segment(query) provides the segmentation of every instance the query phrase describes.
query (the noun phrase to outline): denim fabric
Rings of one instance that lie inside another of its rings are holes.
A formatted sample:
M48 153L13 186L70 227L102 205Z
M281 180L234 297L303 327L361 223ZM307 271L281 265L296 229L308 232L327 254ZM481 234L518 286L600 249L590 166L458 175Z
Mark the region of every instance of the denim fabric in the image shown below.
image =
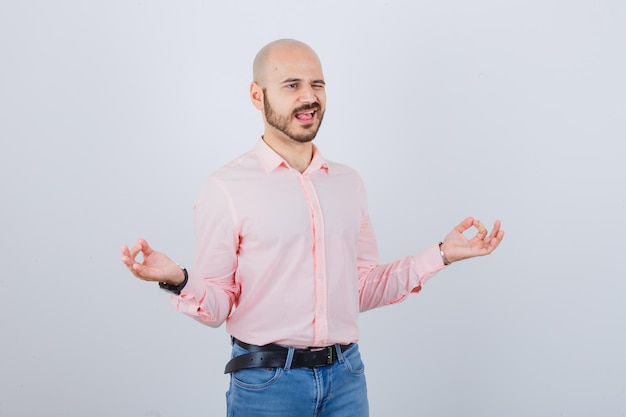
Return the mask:
M343 353L339 353L338 359L333 365L315 368L290 368L289 359L293 356L291 351L285 368L256 368L240 370L231 374L230 388L227 394L227 417L367 417L369 414L364 366L356 343ZM235 344L232 353L233 357L246 353L246 350Z

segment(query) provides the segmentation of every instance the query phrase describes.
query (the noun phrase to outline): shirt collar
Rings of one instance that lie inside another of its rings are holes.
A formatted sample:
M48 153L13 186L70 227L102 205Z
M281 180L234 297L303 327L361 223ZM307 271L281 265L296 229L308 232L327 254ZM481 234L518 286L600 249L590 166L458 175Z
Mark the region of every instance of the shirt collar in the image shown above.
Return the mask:
M287 167L289 166L285 160L279 155L261 138L258 142L254 150L266 172L270 172L282 167ZM328 163L314 144L313 146L313 157L310 164L307 168L304 173L309 173L321 170L328 172Z

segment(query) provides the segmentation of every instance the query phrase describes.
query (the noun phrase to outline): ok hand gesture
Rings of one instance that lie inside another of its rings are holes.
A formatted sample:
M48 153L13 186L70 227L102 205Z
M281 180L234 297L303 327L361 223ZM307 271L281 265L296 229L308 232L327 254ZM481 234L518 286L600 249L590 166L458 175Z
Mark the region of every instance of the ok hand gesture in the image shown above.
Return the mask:
M494 226L490 234L483 224L479 221L471 217L467 217L446 236L441 245L441 249L450 263L457 261L474 257L488 255L496 249L504 237L504 231L500 229L501 223L499 220L495 220ZM476 235L469 239L465 237L463 233L472 227L476 227L477 231Z
M181 284L184 279L184 274L179 265L172 261L169 257L162 253L154 250L150 247L147 241L143 239L139 239L133 248L129 249L126 245L122 246L122 261L134 276L145 281L157 281L175 285ZM140 252L143 258L142 262L135 260Z

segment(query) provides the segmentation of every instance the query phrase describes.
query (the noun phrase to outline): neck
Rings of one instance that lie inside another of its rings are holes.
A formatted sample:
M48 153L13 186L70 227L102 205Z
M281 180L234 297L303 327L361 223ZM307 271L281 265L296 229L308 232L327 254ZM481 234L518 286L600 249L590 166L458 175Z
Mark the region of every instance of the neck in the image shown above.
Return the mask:
M299 142L287 137L282 138L266 133L263 135L263 139L266 143L271 148L287 162L289 166L303 173L309 165L313 156L313 144L310 142Z

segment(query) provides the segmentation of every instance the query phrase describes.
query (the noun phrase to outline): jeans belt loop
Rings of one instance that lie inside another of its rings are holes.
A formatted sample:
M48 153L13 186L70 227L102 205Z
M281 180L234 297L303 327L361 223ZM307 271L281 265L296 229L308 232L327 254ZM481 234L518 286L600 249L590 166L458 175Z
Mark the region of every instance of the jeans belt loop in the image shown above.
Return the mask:
M345 360L344 357L344 353L342 350L341 345L337 344L335 345L334 345L336 350L335 351L337 355L337 361L343 364Z
M292 363L295 350L295 348L291 347L288 350L287 357L285 363L284 369L286 370L290 370L291 368Z

